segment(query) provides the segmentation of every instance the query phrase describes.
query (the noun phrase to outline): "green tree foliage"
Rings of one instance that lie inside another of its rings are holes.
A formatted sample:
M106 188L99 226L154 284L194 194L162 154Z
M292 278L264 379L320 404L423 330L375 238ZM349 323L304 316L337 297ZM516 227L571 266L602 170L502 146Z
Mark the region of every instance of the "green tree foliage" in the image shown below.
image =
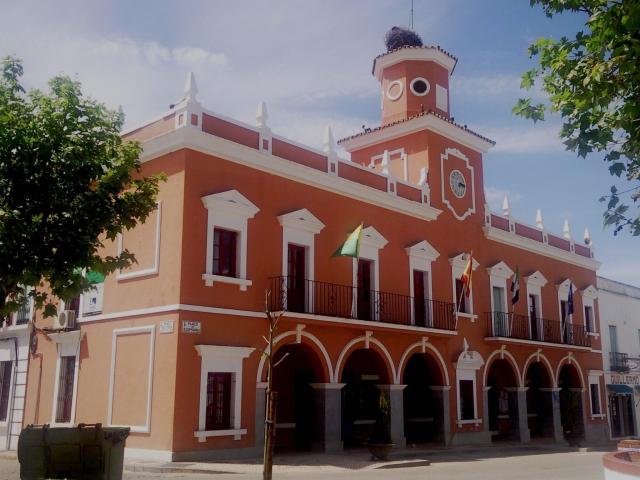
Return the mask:
M162 176L144 177L140 175L140 144L122 141L120 133L124 118L122 112L110 111L102 104L83 96L80 83L62 75L49 80L49 93L36 90L26 92L20 82L23 68L19 60L8 57L1 61L0 96L0 315L15 311L24 300L25 287L30 287L37 307L44 308L45 316L55 313L53 298L69 299L90 287L82 272L88 270L106 274L135 263L135 257L126 250L117 256L100 256L103 241L116 239L117 234L145 220L156 207L156 197Z
M614 235L626 228L634 235L640 235L640 219L636 203L640 200L640 57L640 0L530 0L532 7L539 3L548 17L567 12L585 16L585 26L571 38L564 37L560 39L540 38L529 47L530 56L538 59L538 67L523 73L521 85L523 89L531 89L537 81L549 98L549 104L534 104L531 98L520 98L512 110L516 114L536 121L543 120L547 111L560 114L564 123L559 134L568 150L573 151L583 158L592 152L602 153L612 175L627 178L633 188L620 191L613 185L610 194L599 199L608 207L604 214L604 226L614 226Z

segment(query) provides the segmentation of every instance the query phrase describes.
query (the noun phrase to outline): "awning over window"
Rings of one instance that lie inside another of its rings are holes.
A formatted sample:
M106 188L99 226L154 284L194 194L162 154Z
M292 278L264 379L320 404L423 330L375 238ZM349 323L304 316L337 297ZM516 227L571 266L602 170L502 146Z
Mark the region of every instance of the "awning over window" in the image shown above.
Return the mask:
M608 391L611 393L619 395L633 395L633 390L630 386L626 385L616 384L607 384L606 386Z

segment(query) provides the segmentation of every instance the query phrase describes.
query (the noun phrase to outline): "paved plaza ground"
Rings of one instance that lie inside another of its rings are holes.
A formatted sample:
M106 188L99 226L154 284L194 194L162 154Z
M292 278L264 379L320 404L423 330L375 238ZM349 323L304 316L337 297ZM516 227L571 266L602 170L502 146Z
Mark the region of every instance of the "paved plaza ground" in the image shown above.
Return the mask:
M598 448L585 451L530 447L502 447L496 446L488 448L449 449L438 451L400 451L387 463L372 462L365 451L357 451L339 455L285 455L277 458L273 478L314 480L327 479L352 479L461 480L465 479L492 480L599 480L603 480L602 455L608 450ZM125 480L148 480L156 478L196 479L213 478L221 480L261 479L261 467L257 462L249 463L232 463L138 464L129 464L124 476ZM0 458L0 479L19 479L19 466L16 460ZM209 474L200 473L204 470L209 470ZM147 471L129 471L135 469Z

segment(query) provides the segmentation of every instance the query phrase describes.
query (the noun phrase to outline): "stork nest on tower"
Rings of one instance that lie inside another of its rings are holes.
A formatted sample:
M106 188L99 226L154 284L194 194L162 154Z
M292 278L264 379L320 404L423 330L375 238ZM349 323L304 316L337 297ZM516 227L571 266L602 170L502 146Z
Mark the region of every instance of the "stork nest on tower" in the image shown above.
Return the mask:
M385 42L388 52L405 46L421 47L423 44L421 37L415 32L409 29L396 26L394 26L385 34Z

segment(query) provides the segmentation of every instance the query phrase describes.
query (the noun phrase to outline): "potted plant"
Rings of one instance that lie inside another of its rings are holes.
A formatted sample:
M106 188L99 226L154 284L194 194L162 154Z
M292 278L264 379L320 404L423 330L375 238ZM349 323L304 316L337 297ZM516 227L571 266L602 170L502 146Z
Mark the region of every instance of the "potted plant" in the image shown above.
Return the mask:
M378 409L373 434L365 444L374 459L387 460L389 454L395 445L391 441L390 430L389 407L389 403L384 393L380 391L378 402Z

